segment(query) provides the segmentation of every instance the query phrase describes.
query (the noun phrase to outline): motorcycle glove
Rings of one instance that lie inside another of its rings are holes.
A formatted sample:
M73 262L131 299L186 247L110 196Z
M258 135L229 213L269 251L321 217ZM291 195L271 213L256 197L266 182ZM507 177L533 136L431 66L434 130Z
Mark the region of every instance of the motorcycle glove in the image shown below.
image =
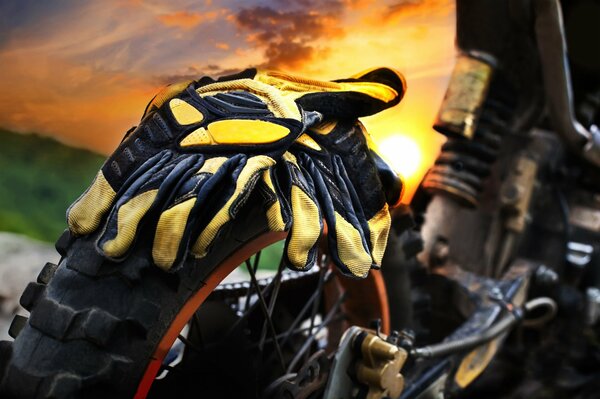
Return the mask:
M139 127L128 133L116 151L106 161L88 190L68 209L67 216L70 229L76 235L88 234L103 227L96 247L106 256L115 260L124 258L135 239L141 225L153 226L155 230L152 254L155 263L165 271L180 263L189 249L197 258L205 255L221 227L235 216L236 211L246 200L261 172L272 166L304 129L320 119L320 113L305 112L294 101L302 97L295 91L285 91L285 84L277 86L255 79L257 70L247 70L239 74L214 80L208 78L169 86L157 95L148 106ZM341 98L352 93L350 85L335 93ZM352 100L344 110L355 107L354 95ZM360 91L356 95L362 98L371 96Z
M371 267L379 268L385 249L391 221L388 206L398 204L402 184L396 174L394 185L388 192L395 192L396 196L386 198L380 175L394 172L380 157L378 163L367 143L367 134L361 123L355 120L345 120L326 123L311 129L299 137L294 145L284 155L277 169L284 169L283 176L279 178L279 198L289 198L288 206L292 215L293 223L286 242L285 253L287 264L294 269L305 270L314 264L316 260L318 239L323 229L322 218L326 221L329 252L332 260L344 274L364 279Z

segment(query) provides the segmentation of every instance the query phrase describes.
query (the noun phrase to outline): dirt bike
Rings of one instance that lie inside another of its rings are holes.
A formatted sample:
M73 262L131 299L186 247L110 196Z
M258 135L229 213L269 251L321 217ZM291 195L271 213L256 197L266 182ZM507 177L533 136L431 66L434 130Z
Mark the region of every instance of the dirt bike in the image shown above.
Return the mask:
M458 0L457 5L457 42L461 52L435 127L449 138L412 202L394 211L393 228L381 271L373 270L365 280L351 280L339 274L331 264L324 244L316 266L304 273L288 271L275 256L285 233L270 233L264 215L265 194L257 189L235 221L222 232L210 256L200 261L189 259L177 273L166 273L156 268L141 245L122 263L109 262L94 250L95 235L75 238L66 231L55 245L62 257L58 265L48 263L21 296L21 305L32 313L28 319L17 315L9 330L16 341L0 343L0 375L5 396L23 398L156 398L180 396L290 398L388 398L493 397L595 397L598 387L597 323L600 316L600 285L598 212L597 134L582 135L574 121L560 117L554 128L563 138L546 129L540 111L545 104L558 111L573 109L563 51L552 52L546 40L564 38L556 1L539 2ZM550 22L532 33L531 12ZM236 280L227 277L238 267L246 271ZM149 232L143 232L139 242L152 242ZM548 87L542 90L540 74Z

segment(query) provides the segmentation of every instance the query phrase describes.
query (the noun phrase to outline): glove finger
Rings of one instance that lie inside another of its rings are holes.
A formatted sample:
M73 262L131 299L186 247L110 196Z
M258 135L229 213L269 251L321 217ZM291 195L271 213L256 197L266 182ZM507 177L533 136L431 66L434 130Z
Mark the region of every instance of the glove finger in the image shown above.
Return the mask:
M328 242L332 259L343 273L354 277L365 278L372 265L372 258L362 228L359 223L345 183L342 179L326 184L321 173L308 156L302 154L302 164L307 169L314 180L318 198L328 227ZM339 191L335 191L336 186Z
M192 228L193 224L190 220L190 215L197 202L201 202L212 190L218 182L222 174L213 179L215 174L228 159L224 157L207 159L199 170L192 176L185 179L185 183L179 188L175 205L170 201L171 205L162 211L156 229L152 250L153 259L156 265L164 270L169 270L182 259L187 249L184 238L186 231Z
M103 217L111 208L116 198L120 196L106 179L104 174L103 167L99 172L90 186L67 210L67 220L70 231L76 235L84 235L92 233L98 228ZM170 154L164 153L160 153L147 160L136 172L134 178L137 178L147 172L158 164L164 164L170 156Z
M228 199L223 206L219 208L206 226L199 235L192 248L192 252L198 259L206 256L210 246L223 226L235 217L239 209L244 204L256 183L262 172L275 164L273 159L264 155L254 156L249 158L238 167L232 176L234 183L232 184L233 190L229 190L231 194L224 197Z
M273 172L273 168L271 168L262 172L261 181L260 181L263 193L267 200L266 218L270 231L277 232L282 232L287 230L292 219L291 211L285 197L282 193L281 189L276 178L272 176Z
M310 176L302 172L296 158L291 153L284 153L283 158L283 165L286 171L286 191L290 200L292 223L286 242L284 250L286 264L292 269L305 271L311 268L316 262L318 240L322 233L323 228L322 215L316 200L314 184Z
M135 181L119 199L110 214L104 231L98 242L98 248L107 256L111 258L118 258L124 256L135 239L139 226L146 215L151 209L161 205L167 198L172 189L173 185L191 170L198 168L202 161L201 157L195 156L178 157L165 166L159 163Z
M389 231L389 210L385 204L386 200L392 203L397 202L401 192L401 182L391 167L374 153L375 146L363 125L357 121L327 121L322 124L309 130L306 134L313 141L313 145L304 144L306 153L319 158L319 147L335 149L335 156L333 160L337 166L333 175L344 179L358 218L365 236L369 238L368 243L375 266L379 266L387 241L387 235ZM352 171L351 175L345 172ZM300 142L301 136L296 142Z
M373 217L368 220L371 255L374 264L378 269L381 265L382 260L386 248L391 224L391 217L388 204L386 202L382 209L376 213Z
M369 214L370 218L367 220L367 216L364 212L359 196L354 187L347 173L341 158L335 155L334 162L336 175L343 179L352 202L355 215L362 228L362 236L366 238L373 262L374 267L379 268L381 264L382 258L386 247L391 221L388 204L382 200L378 205L382 207L376 212L370 210ZM377 188L381 188L379 184Z
M258 71L254 79L279 88L289 96L296 99L297 103L306 111L316 111L330 118L353 118L371 115L393 106L397 104L403 96L406 89L405 78L398 72L389 68L376 68L354 75L349 78L330 82L304 78L273 71Z

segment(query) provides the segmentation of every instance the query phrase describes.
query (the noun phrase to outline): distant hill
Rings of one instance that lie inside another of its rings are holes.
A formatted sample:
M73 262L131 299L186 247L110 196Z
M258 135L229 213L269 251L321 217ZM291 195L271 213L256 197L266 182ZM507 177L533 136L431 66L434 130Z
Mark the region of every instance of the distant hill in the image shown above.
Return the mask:
M36 239L54 243L66 227L66 209L88 187L104 160L104 156L89 151L68 146L53 139L32 134L18 134L0 128L0 231L19 233ZM283 242L279 242L262 251L261 266L267 269L276 269L283 249ZM0 233L0 257L7 257L9 253L3 244L3 237L14 237L10 235ZM21 252L30 252L33 257L35 251L31 248ZM0 258L0 269L4 263L7 259Z
M66 227L65 214L67 208L89 185L104 160L103 156L86 150L74 148L58 142L53 139L32 134L18 134L0 128L0 231L8 231L24 234L37 239L51 242L55 241Z

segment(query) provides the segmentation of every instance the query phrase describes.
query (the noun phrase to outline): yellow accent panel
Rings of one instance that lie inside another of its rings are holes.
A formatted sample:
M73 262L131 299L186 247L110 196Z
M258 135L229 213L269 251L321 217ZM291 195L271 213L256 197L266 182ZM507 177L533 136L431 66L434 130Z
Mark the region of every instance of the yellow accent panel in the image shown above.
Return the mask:
M188 125L201 122L204 118L203 114L197 109L188 103L178 98L174 98L169 102L169 106L177 122L181 125Z
M370 238L372 250L371 249L371 254L373 261L376 265L380 265L386 248L391 222L391 218L387 203L381 210L368 221L368 225L370 230Z
M335 227L338 251L338 255L340 259L348 268L353 275L364 278L371 268L372 260L371 255L364 249L359 231L351 224L347 221L337 212L335 212L336 222Z
M319 124L312 127L311 128L310 130L322 135L326 135L332 132L335 127L337 126L338 121L334 120L326 120Z
M117 235L111 240L105 242L102 248L106 255L110 257L119 257L125 254L127 250L133 242L140 221L152 204L157 194L158 190L156 189L145 192L134 197L120 207L117 216Z
M275 142L287 136L291 131L284 126L271 122L259 120L232 119L230 120L220 120L209 124L207 128L215 143L220 144L262 144Z
M454 378L456 383L459 387L464 388L470 384L483 372L490 362L497 351L499 342L499 338L475 349L465 356L458 368Z
M293 184L291 191L291 199L293 224L292 224L287 251L287 257L296 269L303 269L307 267L306 265L309 251L314 247L321 233L321 220L317 206L309 196L301 189Z
M255 175L268 168L274 165L275 161L271 158L267 156L262 155L249 158L245 166L239 175L234 192L222 208L216 214L199 236L192 249L192 253L199 258L206 256L209 247L217 235L222 226L226 224L231 219L230 208L238 198L248 194L247 189L247 184L252 180Z
M204 173L213 174L229 159L225 157L217 157L215 158L211 158L205 161L203 165L200 169L196 174L200 174Z
M252 93L261 99L267 106L275 116L285 118L291 118L300 121L302 120L299 109L294 100L276 88L268 84L251 79L240 79L237 80L213 83L199 88L195 91L201 96L208 96L226 92L243 90Z
M289 129L281 125L265 121L257 120L219 120L208 125L207 130L201 127L188 134L180 143L182 147L202 145L233 144L241 145L246 144L262 144L275 142L285 137L290 133Z
M115 192L105 178L102 171L99 171L90 187L80 197L71 207L68 212L67 219L70 230L77 235L83 235L91 233L97 229L103 216L110 208L116 195Z
M181 147L193 146L202 145L210 145L214 143L210 135L206 129L201 127L188 134L180 143Z
M317 151L321 151L321 149L320 145L316 142L309 136L307 134L303 134L297 138L296 141L297 142L305 146Z
M285 92L292 97L296 99L310 93L325 92L355 92L367 95L372 98L380 100L387 103L393 100L399 96L398 92L389 86L375 82L333 82L321 81L294 76L279 72L271 71L260 71L254 78L269 85L274 86Z
M267 217L268 225L270 230L276 232L280 232L285 231L285 223L282 217L281 205L278 199L267 209ZM271 179L270 172L268 169L263 172L263 180L267 186L273 193L276 197L276 193L274 185Z
M152 254L155 264L162 269L167 271L173 266L186 225L189 214L196 201L196 198L191 198L181 203L176 205L162 213L158 222L152 250Z
M153 106L158 108L178 94L184 90L192 81L191 79L187 81L180 82L173 84L169 85L165 87L160 91L157 94L153 99L147 108L149 111Z

